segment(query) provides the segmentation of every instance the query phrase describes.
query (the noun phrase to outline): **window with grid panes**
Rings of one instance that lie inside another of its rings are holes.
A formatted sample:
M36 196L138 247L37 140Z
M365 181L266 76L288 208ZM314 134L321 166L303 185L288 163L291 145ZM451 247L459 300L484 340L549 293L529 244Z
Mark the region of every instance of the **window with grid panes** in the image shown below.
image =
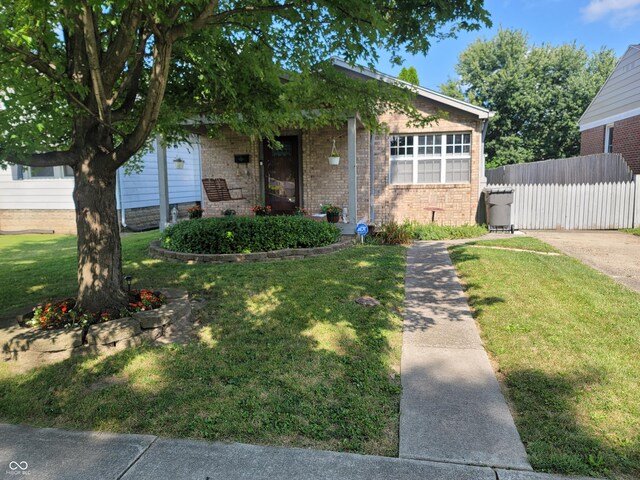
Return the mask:
M390 183L397 184L467 183L470 181L471 147L470 142L472 134L466 133L455 134L394 135L390 137Z
M446 134L446 183L468 183L470 179L471 150L470 141L471 134Z

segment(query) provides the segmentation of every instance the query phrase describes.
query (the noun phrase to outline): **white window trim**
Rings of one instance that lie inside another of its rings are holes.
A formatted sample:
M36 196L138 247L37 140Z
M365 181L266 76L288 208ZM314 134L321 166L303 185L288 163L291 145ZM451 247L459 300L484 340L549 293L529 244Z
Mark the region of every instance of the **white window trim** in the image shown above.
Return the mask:
M53 166L53 176L45 177L31 177L31 167L27 166L23 166L22 173L22 180L39 181L44 181L58 179L73 179L73 176L66 176L64 173L64 166Z
M614 129L614 123L610 123L605 126L604 153L611 153L613 152L609 152L608 148L610 139L610 134L612 129ZM612 151L613 149L613 144L612 146ZM615 135L615 130L614 133Z
M464 185L469 185L471 181L472 156L473 132L469 131L456 131L452 132L429 132L408 134L400 133L389 136L389 164L388 185L453 185L457 184ZM446 167L448 159L469 159L469 181L463 182L459 181L451 182L446 182ZM418 160L431 160L440 158L440 182L426 182L418 183ZM413 162L412 179L412 183L392 183L391 163L395 160L409 160L410 158ZM441 157L430 157L425 155L421 156L418 153L419 142L417 137L425 135L441 135ZM446 148L446 135L470 134L469 154L450 154L447 157ZM391 154L391 137L400 137L402 136L406 137L413 136L413 156L408 155L393 157Z

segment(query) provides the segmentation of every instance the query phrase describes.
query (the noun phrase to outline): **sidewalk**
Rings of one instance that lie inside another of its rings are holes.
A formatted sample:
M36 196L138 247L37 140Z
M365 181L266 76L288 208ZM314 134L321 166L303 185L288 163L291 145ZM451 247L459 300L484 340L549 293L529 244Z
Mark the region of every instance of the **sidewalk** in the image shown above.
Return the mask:
M405 315L401 366L402 392L400 426L400 457L463 464L531 470L525 451L482 344L459 281L443 243L419 242L409 248L407 256Z
M307 479L334 480L557 480L565 477L518 471L511 471L413 460L291 448L282 448L229 443L166 439L145 435L127 435L90 432L73 432L55 429L41 429L25 426L0 424L0 479L28 478L32 480L219 480L303 480Z

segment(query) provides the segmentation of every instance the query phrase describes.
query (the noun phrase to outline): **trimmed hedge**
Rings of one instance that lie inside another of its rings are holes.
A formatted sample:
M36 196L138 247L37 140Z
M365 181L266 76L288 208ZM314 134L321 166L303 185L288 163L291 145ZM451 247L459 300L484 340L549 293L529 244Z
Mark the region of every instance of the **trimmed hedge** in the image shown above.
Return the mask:
M161 244L164 248L185 253L212 254L244 253L263 252L288 248L309 248L325 246L336 242L341 236L340 230L333 224L316 221L297 216L257 216L255 217L232 217L195 219L178 223L167 228L161 236Z

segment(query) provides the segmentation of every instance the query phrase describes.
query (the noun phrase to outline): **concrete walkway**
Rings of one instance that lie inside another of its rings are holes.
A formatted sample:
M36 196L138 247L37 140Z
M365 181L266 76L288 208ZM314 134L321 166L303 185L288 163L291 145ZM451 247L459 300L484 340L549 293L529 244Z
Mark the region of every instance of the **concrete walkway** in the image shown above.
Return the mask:
M330 480L516 480L557 480L565 477L510 470L504 470L383 457L301 449L259 446L242 444L168 439L147 435L126 435L89 432L72 432L55 429L39 429L25 426L0 424L0 479L28 478L32 480L121 480L237 480L303 480L307 479Z
M553 246L567 255L571 256L598 270L631 289L640 292L640 237L616 231L527 231L526 233Z
M402 392L400 426L400 457L452 463L531 470L525 451L482 344L459 281L443 243L419 242L409 249L407 258L405 315L401 366Z

